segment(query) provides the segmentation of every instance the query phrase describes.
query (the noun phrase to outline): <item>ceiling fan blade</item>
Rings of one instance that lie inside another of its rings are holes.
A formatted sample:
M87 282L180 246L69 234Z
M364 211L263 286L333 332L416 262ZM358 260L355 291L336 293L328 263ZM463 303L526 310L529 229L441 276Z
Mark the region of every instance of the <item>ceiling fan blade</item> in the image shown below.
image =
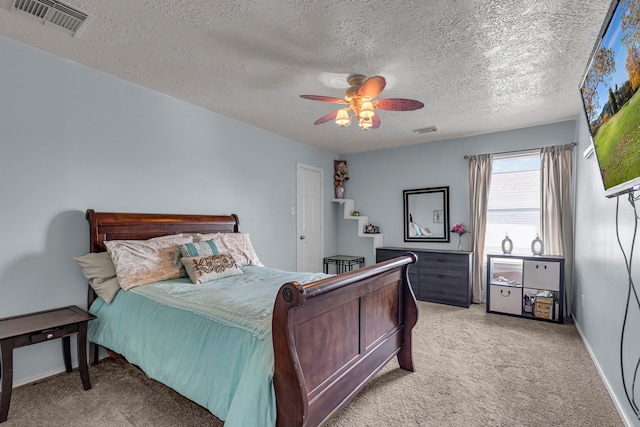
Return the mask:
M410 99L396 98L389 98L373 101L374 107L382 110L397 111L411 111L419 109L424 107L424 104L422 102Z
M314 122L314 125L317 125L325 123L329 121L334 121L336 118L338 110L328 114L322 117Z
M345 103L344 99L340 98L331 97L315 95L300 95L301 98L325 102L338 103Z
M358 90L358 95L363 97L372 99L379 95L382 91L386 85L386 81L383 77L379 76L375 76L367 79Z

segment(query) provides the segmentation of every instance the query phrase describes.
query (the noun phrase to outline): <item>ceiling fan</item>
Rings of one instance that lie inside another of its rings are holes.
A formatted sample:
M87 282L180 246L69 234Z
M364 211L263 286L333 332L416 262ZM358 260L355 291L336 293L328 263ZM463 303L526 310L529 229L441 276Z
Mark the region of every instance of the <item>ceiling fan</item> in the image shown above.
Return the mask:
M423 103L412 99L392 98L374 100L382 91L387 83L381 75L368 78L361 74L350 74L347 78L350 87L346 89L344 98L339 98L315 95L300 95L302 98L326 102L348 105L348 107L343 108L326 115L315 121L314 126L334 120L336 124L342 127L350 125L353 119L357 119L360 127L364 130L375 129L380 126L380 120L374 109L394 111L412 111L424 107Z

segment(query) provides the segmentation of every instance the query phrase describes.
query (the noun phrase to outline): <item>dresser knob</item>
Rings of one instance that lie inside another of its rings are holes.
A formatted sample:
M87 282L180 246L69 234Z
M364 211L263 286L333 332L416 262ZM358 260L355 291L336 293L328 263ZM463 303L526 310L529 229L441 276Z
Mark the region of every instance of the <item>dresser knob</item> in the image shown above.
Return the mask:
M51 339L55 336L51 333L50 333L46 336L47 339Z

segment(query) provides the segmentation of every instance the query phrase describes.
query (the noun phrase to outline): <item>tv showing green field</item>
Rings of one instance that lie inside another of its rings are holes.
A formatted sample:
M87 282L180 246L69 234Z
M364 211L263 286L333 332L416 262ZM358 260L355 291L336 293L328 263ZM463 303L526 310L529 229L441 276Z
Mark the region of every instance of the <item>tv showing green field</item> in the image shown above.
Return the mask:
M615 4L607 26L593 55L586 75L580 88L584 107L606 195L610 197L631 191L640 184L640 95L638 91L640 84L640 0L621 0Z

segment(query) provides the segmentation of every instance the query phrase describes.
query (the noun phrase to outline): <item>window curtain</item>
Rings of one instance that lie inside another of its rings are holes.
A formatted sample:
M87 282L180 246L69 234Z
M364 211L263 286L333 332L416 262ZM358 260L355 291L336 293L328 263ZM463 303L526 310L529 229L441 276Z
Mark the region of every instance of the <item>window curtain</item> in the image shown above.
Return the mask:
M573 215L571 190L572 186L572 168L573 148L575 144L566 144L568 145L545 147L541 149L541 229L544 248L544 254L564 256L565 262L564 272L565 294L565 316L571 316L572 298L573 291L572 282L573 257L574 253L573 240Z
M469 227L470 233L470 245L473 252L472 287L472 299L473 303L483 303L483 272L485 239L487 210L492 172L492 154L484 154L482 155L469 156L468 162L469 168L470 219Z

